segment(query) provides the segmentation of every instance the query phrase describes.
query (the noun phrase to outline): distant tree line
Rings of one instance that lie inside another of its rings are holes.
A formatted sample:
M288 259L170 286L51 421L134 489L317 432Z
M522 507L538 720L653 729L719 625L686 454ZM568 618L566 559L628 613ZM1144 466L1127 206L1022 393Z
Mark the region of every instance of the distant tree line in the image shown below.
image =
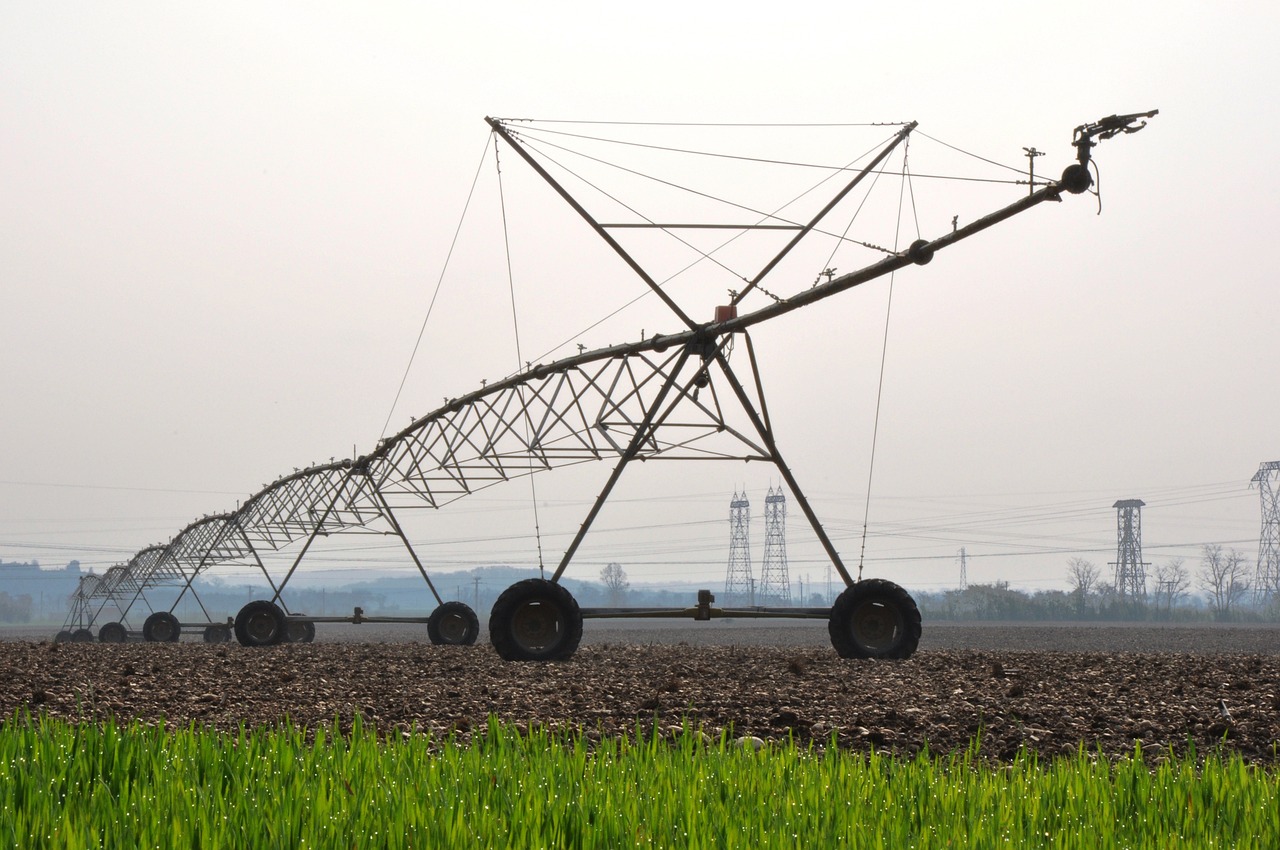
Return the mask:
M1181 557L1155 566L1148 575L1144 592L1138 596L1120 594L1114 584L1104 581L1100 567L1082 558L1071 558L1066 565L1066 577L1070 589L1028 592L1010 589L1007 582L969 585L966 589L916 595L923 615L940 619L1019 620L1059 620L1273 622L1280 620L1280 592L1251 586L1251 564L1241 552L1214 544L1204 546L1198 569L1193 572Z
M11 624L25 624L32 620L33 598L27 594L21 594L13 596L6 592L0 591L0 622Z

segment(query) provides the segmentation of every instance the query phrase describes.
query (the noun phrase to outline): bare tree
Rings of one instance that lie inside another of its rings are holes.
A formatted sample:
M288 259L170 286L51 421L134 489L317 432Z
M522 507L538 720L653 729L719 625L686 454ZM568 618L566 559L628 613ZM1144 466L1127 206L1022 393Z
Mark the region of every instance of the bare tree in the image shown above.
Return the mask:
M1203 548L1200 574L1200 587L1205 593L1211 608L1217 617L1228 617L1233 606L1249 591L1248 568L1243 555L1235 549L1224 551L1219 544L1206 544Z
M1068 581L1076 598L1077 607L1080 613L1084 612L1087 600L1097 584L1100 577L1099 568L1091 562L1082 558L1074 557L1068 561L1067 569Z
M1191 584L1191 575L1185 564L1183 559L1179 557L1172 560L1166 564L1159 564L1155 565L1156 596L1157 608L1163 603L1165 610L1170 611L1186 593Z
M607 588L611 606L620 606L629 588L629 583L626 572L619 563L611 562L601 570L600 575L601 580Z

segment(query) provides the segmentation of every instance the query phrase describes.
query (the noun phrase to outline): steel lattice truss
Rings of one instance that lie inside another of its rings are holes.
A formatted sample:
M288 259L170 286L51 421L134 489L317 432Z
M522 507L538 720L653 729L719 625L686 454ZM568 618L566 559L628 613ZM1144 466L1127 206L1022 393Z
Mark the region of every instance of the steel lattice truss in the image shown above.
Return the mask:
M267 486L228 519L223 537L224 545L233 548L241 544L229 541L240 537L242 544L250 549L278 551L297 542L321 534L330 534L364 526L381 516L379 501L367 477L356 473L355 461L347 460L304 469Z
M1262 605L1280 599L1280 461L1262 463L1251 481L1259 487L1261 506L1261 526L1256 577L1254 585L1256 597Z
M754 604L753 584L754 580L751 567L749 530L750 522L750 503L745 492L740 494L736 491L730 503L730 551L725 584L725 604L732 605Z
M102 575L91 574L81 577L76 589L71 595L69 615L64 627L86 628L92 625L106 607L113 605L120 611L122 619L127 619L127 612L134 602L143 596L149 580L146 574L152 566L156 555L163 547L150 547L136 554L129 562L112 566Z
M536 472L623 455L634 442L636 459L769 459L767 450L731 425L717 390L704 371L680 384L681 371L688 372L689 353L683 349L666 355L624 348L600 352L551 367L536 367L517 377L450 404L399 433L369 458L369 475L381 495L399 504L404 494L435 508L482 488ZM664 403L655 418L648 422L661 396Z
M1115 586L1122 600L1139 601L1146 598L1146 568L1151 564L1142 560L1141 508L1146 504L1140 499L1117 500L1113 506L1117 511L1117 559L1112 563L1115 573Z
M762 566L759 596L762 604L771 604L791 605L792 598L786 547L785 527L786 513L786 498L781 488L770 488L765 498L765 551Z

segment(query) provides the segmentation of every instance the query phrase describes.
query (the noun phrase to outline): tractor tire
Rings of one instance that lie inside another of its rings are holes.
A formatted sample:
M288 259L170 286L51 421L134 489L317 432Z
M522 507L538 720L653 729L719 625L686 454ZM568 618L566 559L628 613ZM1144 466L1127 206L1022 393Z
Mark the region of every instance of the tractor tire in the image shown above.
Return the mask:
M124 625L118 622L109 622L101 627L98 636L98 640L103 643L122 643L126 642L128 634Z
M309 620L296 619L288 618L286 622L285 642L292 643L310 643L314 641L316 632L315 623Z
M151 642L178 642L181 632L181 625L177 619L172 613L165 611L157 611L148 616L144 622L142 632L145 640Z
M269 600L255 600L246 604L237 615L234 622L234 629L237 640L241 645L256 647L276 645L286 640L286 616L279 606Z
M232 631L230 627L225 625L209 625L204 629L203 636L203 642L213 644L230 642L232 635Z
M489 625L491 643L503 659L510 661L547 661L568 659L574 654L581 640L583 621L579 606L570 593L560 585L548 580L534 578L518 582L507 589L498 597L492 609Z
M842 658L908 659L916 651L921 635L921 617L916 603L902 587L883 579L869 579L854 584L841 593L833 605L829 617L829 633L833 646Z
M72 632L69 630L60 630L55 636L53 640L54 643L59 643L70 642L72 638Z
M429 639L433 645L458 645L467 646L474 645L478 637L480 627L478 617L471 607L460 601L449 601L441 604L429 616L427 627Z
M69 641L78 643L85 642L92 642L94 638L91 630L87 628L80 628L70 633Z

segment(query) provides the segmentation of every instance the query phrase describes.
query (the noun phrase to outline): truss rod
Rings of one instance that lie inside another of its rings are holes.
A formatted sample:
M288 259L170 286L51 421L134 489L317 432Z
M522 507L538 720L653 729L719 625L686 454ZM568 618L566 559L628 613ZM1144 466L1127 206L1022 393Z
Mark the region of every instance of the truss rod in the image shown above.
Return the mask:
M281 590L276 585L269 573L256 548L243 527L238 520L234 524L235 528L240 534L259 569L263 573L264 577L272 591L274 599L280 599L280 594ZM281 598L280 604L283 610L288 614L288 609Z
M824 549L847 586L852 586L854 581L834 545L778 449L770 429L764 423L754 408L745 389L732 370L723 352L717 351L716 359L739 400L744 410L769 450L774 463L796 499Z
M709 229L742 231L765 230L775 230L794 231L806 229L804 225L790 224L767 225L763 224L725 224L703 223L661 223L638 222L634 223L601 223L601 227L607 229L660 229L664 230L685 229Z
M342 492L342 488L338 487L319 521L309 536L284 577L275 591L271 600L274 603L280 602L281 593L289 581L316 538L324 527L325 522L336 506Z
M705 343L722 335L735 333L838 294L911 265L929 262L935 253L1046 201L1057 201L1066 189L1061 182L1055 182L1001 209L932 241L920 240L904 252L889 256L868 266L811 287L783 300L720 322L710 322L673 334L657 334L644 340L601 348L566 357L548 364L534 364L524 371L487 385L481 389L447 402L444 406L416 420L396 435L382 442L369 458L384 458L395 449L395 445L430 423L486 397L512 389L517 385L582 368L593 363L624 358L651 351L661 352L671 347Z
M647 412L604 486L563 556L552 577L552 582L558 582L617 482L628 463L636 457L642 444L648 439L656 416L664 401L677 380L680 372L690 356L690 350L685 348Z
M698 326L643 268L568 192L560 183L517 142L499 120L486 116L486 122L564 199L664 302L685 325L692 329Z
M785 256L851 191L869 174L873 172L879 165L917 126L918 122L913 121L902 128L885 148L818 212L808 224L803 227L773 259L768 262L765 266L731 302L735 306L770 273Z
M403 531L392 510L379 489L375 485L373 489L385 517L396 534L404 544L409 554L436 600L438 605L442 605L444 601L440 595L413 547Z
M186 575L186 580L171 609L175 610L188 591L190 591L206 620L212 622L212 616L195 590L193 585L195 580L211 563L220 563L237 557L240 553L238 549L232 550L227 547L228 533L232 527L233 515L225 514L207 518L183 533L183 546L173 550L173 559L181 564L182 558L197 554L194 567ZM187 545L188 531L200 533L200 539ZM215 556L215 549L220 550Z

